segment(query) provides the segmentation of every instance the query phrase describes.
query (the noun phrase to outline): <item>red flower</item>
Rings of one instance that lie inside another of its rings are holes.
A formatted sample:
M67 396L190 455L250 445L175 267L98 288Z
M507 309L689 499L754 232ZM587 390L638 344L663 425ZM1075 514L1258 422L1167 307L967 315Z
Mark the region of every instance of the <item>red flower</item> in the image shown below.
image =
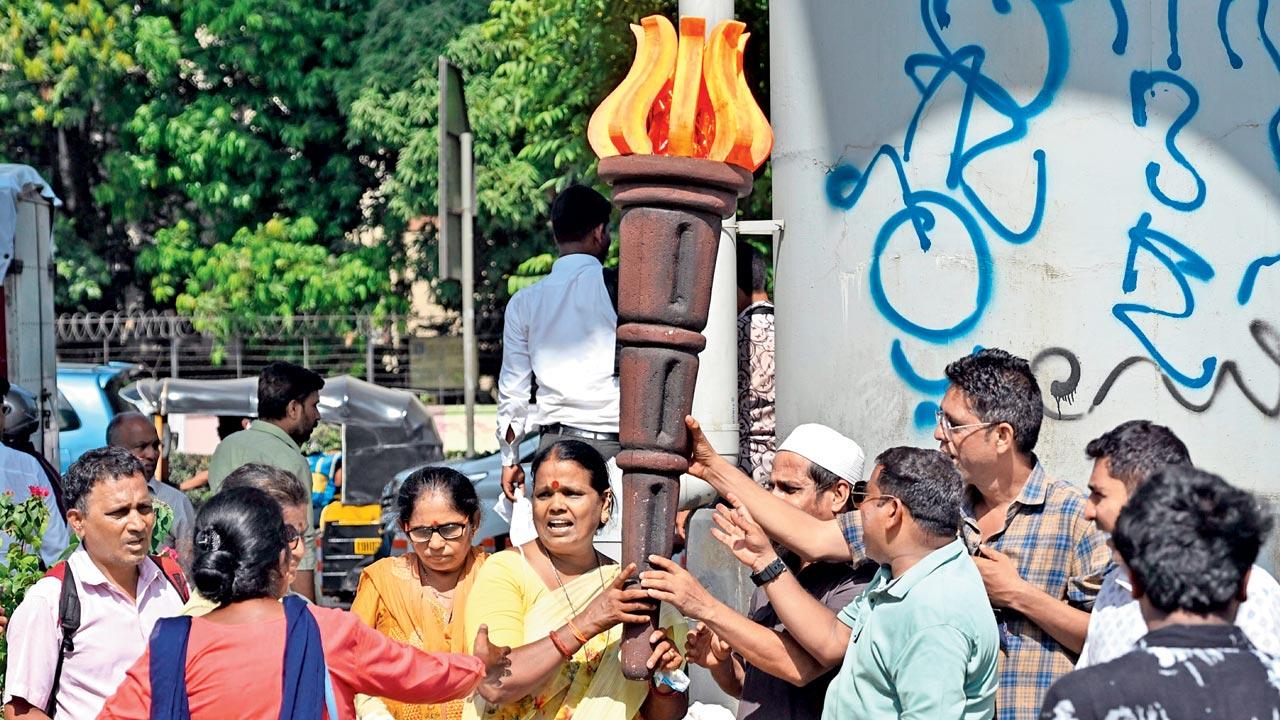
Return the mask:
M47 489L37 485L29 485L28 490L33 497L44 498L48 497L51 492Z

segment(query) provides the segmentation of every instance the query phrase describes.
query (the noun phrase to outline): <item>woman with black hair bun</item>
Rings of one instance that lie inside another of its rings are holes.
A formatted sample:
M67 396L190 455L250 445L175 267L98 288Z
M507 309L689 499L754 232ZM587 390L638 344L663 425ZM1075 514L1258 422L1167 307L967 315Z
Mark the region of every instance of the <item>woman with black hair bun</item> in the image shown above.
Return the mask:
M129 671L118 691L108 701L99 718L197 720L231 717L312 720L354 720L356 692L414 703L436 703L469 696L473 690L490 698L501 685L508 668L507 649L491 647L483 625L475 637L475 654L427 653L396 642L371 629L350 613L308 605L296 597L286 597L290 567L289 534L278 504L256 487L225 489L202 507L196 522L193 576L198 591L219 606L203 618L178 617L159 621L147 651Z

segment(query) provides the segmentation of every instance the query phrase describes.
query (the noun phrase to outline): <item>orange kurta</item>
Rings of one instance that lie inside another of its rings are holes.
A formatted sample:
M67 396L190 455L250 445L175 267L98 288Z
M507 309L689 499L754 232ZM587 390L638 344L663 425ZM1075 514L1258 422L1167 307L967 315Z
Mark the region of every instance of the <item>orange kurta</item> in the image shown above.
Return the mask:
M351 611L368 625L394 640L428 652L468 652L468 639L465 635L464 612L466 599L479 569L488 555L478 548L472 548L464 566L454 593L451 616L429 589L422 586L415 556L411 553L381 560L366 568L362 575ZM403 703L383 697L381 702L395 720L459 720L462 716L462 701L431 705Z
M339 713L339 720L354 720L354 696L359 693L398 698L413 703L437 703L468 696L484 675L484 664L475 656L424 652L396 642L364 625L351 613L311 606L310 610L317 621ZM219 624L203 618L193 618L187 651L186 676L191 720L221 720L228 717L274 720L280 713L286 621L282 615L278 620L242 625ZM133 665L116 694L109 699L99 718L107 720L147 720L150 716L149 650Z

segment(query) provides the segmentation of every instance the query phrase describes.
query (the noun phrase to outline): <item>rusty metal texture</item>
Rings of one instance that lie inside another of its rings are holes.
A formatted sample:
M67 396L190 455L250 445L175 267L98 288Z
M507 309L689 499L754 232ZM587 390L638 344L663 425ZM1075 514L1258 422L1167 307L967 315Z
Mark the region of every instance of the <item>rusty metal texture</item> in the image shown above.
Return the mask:
M638 155L604 158L600 163L600 174L613 188L613 203L621 210L618 333L620 349L620 451L616 462L623 471L623 564L634 563L643 571L651 554L671 556L681 474L688 470L688 437L683 418L691 412L698 367L698 353L704 348L712 282L723 219L735 211L737 199L751 191L752 175L737 166L705 159ZM648 640L657 620L656 607L648 624L625 626L622 644L623 672L629 679L647 679L652 673L645 665L651 651Z

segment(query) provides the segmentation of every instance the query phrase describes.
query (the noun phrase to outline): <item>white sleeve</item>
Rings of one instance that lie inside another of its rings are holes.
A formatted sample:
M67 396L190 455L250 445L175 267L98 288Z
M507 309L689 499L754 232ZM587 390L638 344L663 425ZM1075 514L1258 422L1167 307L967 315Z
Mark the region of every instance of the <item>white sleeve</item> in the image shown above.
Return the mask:
M498 381L499 396L498 401L496 434L505 467L519 464L518 447L526 434L533 375L528 336L528 326L521 314L522 299L519 292L508 303L504 317L503 348L503 359ZM507 438L508 428L512 434L512 439L509 443Z

